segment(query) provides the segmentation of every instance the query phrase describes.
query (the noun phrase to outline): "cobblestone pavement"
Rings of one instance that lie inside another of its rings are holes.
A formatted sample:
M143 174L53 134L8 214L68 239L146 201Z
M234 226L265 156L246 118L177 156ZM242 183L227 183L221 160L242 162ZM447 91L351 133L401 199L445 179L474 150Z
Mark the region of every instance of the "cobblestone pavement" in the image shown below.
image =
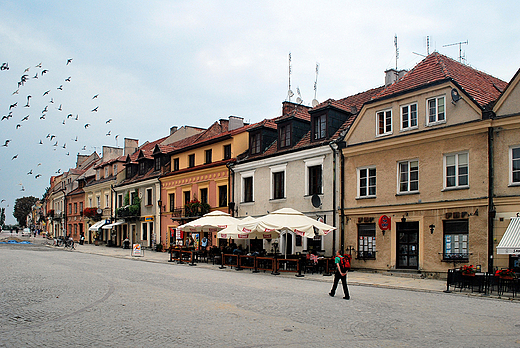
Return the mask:
M374 347L444 347L453 346L476 347L520 347L520 302L451 294L422 286L413 291L403 291L392 284L369 286L354 284L355 272L349 274L352 300L346 301L341 298L341 288L334 299L327 295L332 283L331 277L309 276L298 278L291 275L273 276L267 273L253 274L249 271L219 270L217 266L200 264L194 267L167 262L167 253L145 252L145 257L132 259L128 250L84 245L72 252L42 245L37 237L34 245L0 245L1 284L0 313L0 347L200 347L204 346L227 347L318 347L337 346Z

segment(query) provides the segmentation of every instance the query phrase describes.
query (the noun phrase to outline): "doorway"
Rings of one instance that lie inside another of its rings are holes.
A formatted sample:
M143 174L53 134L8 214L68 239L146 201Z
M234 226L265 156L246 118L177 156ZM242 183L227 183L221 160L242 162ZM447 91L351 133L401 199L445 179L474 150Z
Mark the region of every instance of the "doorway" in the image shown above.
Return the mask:
M397 269L418 269L419 263L418 261L419 257L419 222L396 222L397 238Z

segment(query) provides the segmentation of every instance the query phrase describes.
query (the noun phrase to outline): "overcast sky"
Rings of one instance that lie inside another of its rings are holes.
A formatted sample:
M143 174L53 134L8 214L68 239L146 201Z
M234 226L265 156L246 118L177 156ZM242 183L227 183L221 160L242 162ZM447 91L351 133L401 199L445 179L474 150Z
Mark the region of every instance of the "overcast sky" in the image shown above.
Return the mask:
M319 64L316 97L318 101L341 98L384 84L384 70L396 67L394 36L398 37L399 56L398 69L412 69L427 53L429 36L429 53L436 51L459 60L459 46L450 44L465 42L461 47L467 64L508 82L520 66L520 26L516 24L519 8L516 2L464 1L228 1L44 1L2 0L0 4L0 64L8 63L9 70L0 70L0 115L13 117L0 121L0 144L11 141L0 149L0 207L6 207L7 223L15 223L12 211L16 198L26 196L42 197L51 176L75 166L76 154L100 153L102 145L121 146L125 137L139 139L140 144L166 136L170 127L188 125L207 128L216 120L233 115L255 122L281 115L281 103L288 98L288 55L292 57L291 85L296 97L298 88L304 103L309 106L315 95L316 64ZM27 75L27 81L18 88L22 75Z

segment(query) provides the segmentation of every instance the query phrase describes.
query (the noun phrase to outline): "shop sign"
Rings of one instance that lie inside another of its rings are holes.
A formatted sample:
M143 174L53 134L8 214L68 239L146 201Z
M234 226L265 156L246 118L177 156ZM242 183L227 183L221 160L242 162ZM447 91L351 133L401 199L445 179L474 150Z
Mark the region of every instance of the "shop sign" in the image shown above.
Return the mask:
M378 222L378 224L381 230L385 231L390 229L391 222L391 218L386 215L382 215L379 219Z
M154 216L145 216L144 219L144 221L154 221Z
M140 244L133 244L132 252L132 256L137 256L141 257L144 256L143 253L143 251Z

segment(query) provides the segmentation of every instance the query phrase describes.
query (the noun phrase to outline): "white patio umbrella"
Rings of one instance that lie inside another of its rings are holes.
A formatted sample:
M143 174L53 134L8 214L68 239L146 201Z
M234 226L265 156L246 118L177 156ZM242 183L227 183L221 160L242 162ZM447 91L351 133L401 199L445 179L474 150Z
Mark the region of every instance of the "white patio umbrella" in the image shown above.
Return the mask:
M223 229L227 228L229 226L236 226L240 221L229 214L221 211L214 211L207 214L200 218L185 224L178 226L177 229L186 232L216 232Z
M334 227L308 217L302 213L291 208L283 208L256 219L256 221L249 222L238 223L238 229L243 232L249 233L254 232L259 232L263 233L267 232L278 231L285 229L291 230L293 232L304 237L313 238L316 234L321 235L326 235L336 228Z
M279 237L279 231L262 232L258 231L246 232L239 230L236 225L231 225L217 233L217 238L221 238L228 239L228 238L235 239L273 239ZM239 221L242 223L252 223L258 220L254 218L249 216Z

